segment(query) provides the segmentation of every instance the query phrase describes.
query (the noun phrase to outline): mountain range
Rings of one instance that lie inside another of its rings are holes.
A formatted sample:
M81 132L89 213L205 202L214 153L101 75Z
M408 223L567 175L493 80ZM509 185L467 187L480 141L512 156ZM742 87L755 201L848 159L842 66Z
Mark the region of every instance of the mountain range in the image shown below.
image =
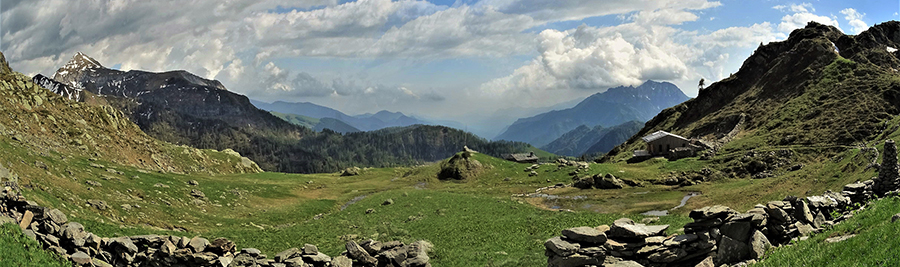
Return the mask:
M270 113L290 123L312 129L317 132L320 132L326 129L341 133L361 132L361 130L349 125L344 122L334 118L326 117L319 119L301 115L276 112L271 110Z
M598 125L592 128L582 125L564 134L552 142L540 148L553 154L576 157L587 155L591 156L606 153L614 147L626 141L643 127L643 122L635 121L631 121L611 127L605 127Z
M219 150L232 149L256 162L263 170L287 172L331 172L351 166L391 166L433 161L449 157L466 145L489 155L530 151L535 149L525 143L505 142L491 142L461 131L440 126L415 125L388 131L342 134L332 130L324 130L325 125L333 127L341 123L322 117L318 123L324 123L321 132L290 123L254 106L246 96L229 91L218 81L205 79L184 71L152 72L134 70L126 72L107 68L94 59L80 52L56 72L52 80L64 85L71 90L84 93L89 101L110 105L122 112L150 136L172 143ZM383 125L364 124L361 130L410 124L419 122L398 113L380 112L358 117L341 117L353 122L388 122L396 124ZM338 130L352 131L352 127ZM34 77L41 81L48 78Z
M646 121L652 118L661 110L678 104L689 99L678 87L673 84L666 82L647 81L639 86L622 86L609 89L603 92L592 95L571 108L552 111L517 120L493 140L504 140L525 142L541 148L567 133L583 125L589 128L599 125L605 127L611 127L630 121Z
M335 131L343 133L354 131L372 131L390 127L398 127L409 126L418 124L427 125L443 125L446 123L436 123L419 119L415 117L406 115L400 112L392 112L384 110L374 113L368 113L352 116L331 108L307 102L288 102L278 101L270 103L254 100L250 100L254 105L261 109L284 114L292 114L317 119L329 118L333 120L324 120L330 125L312 125L311 129L320 129L328 128ZM459 123L453 124L452 122L445 126L458 128Z

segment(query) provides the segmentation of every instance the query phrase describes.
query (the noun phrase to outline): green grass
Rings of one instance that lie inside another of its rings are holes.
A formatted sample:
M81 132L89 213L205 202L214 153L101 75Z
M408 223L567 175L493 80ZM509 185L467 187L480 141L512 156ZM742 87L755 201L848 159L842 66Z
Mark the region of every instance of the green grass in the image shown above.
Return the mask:
M315 118L310 117L301 115L285 113L276 112L271 110L270 113L292 124L306 127L312 129L321 121Z
M73 265L60 256L52 252L43 250L41 245L36 241L25 236L17 225L13 224L0 224L0 266L14 266L23 267L27 266L52 267L58 266L61 267L70 267Z
M832 229L814 235L807 240L798 242L792 246L777 248L769 252L764 260L753 266L900 266L900 256L897 252L897 248L900 247L900 238L896 238L900 230L900 222L891 222L891 216L900 212L900 198L891 197L875 201L866 208L848 220L837 225ZM826 243L825 238L840 236L856 233L856 236L844 241L836 243Z
M435 244L435 250L430 255L434 266L540 266L546 263L542 244L545 240L556 235L563 229L580 226L598 226L626 216L619 214L600 214L589 212L566 212L542 210L506 197L495 197L437 191L412 189L391 191L370 195L342 211L334 212L319 220L310 220L293 226L268 230L260 232L249 227L210 232L208 236L224 236L232 239L242 246L255 246L271 254L290 247L298 247L306 243L318 244L320 249L326 254L335 255L344 250L341 236L354 235L359 239L400 240L407 242L424 239ZM673 230L690 221L686 216L663 217L663 223L673 223ZM381 202L389 198L395 201L393 205L382 206ZM375 209L374 213L366 214L366 209ZM639 220L642 216L631 215L631 217Z
M859 148L825 155L798 155L796 159L809 163L800 171L779 173L779 177L757 180L727 178L688 187L652 185L650 181L677 173L697 171L720 163L720 159L704 160L689 158L673 161L654 159L634 164L592 164L578 176L610 173L618 177L645 182L646 187L611 190L564 188L544 191L563 199L516 197L512 194L532 193L535 189L560 183L569 184L575 167L558 167L554 164L541 165L534 177L524 170L532 165L511 162L481 154L471 157L485 165L485 170L474 179L463 181L440 181L436 177L441 165L436 163L413 167L364 168L359 176L340 177L337 173L303 174L268 173L220 175L190 175L150 172L101 160L94 161L77 157L61 157L52 153L39 154L14 146L5 146L7 153L0 157L21 175L26 196L44 205L59 208L69 215L70 220L81 222L87 230L106 237L149 234L230 238L241 247L255 247L270 255L307 243L316 244L327 255L339 255L347 239L401 240L407 242L423 239L435 244L432 263L437 266L539 266L546 263L542 243L565 228L608 224L621 217L642 218L638 213L650 210L672 209L687 192L699 191L704 195L690 199L685 207L674 210L659 223L671 225L668 233L675 234L690 219L685 215L692 209L714 204L723 204L739 210L790 194L801 196L819 194L826 189L837 190L846 183L874 176L874 171L862 169L872 159L859 156ZM101 211L83 205L88 198L105 200L111 209ZM204 205L194 205L189 192L193 189L201 190L207 196ZM341 211L341 205L360 195L365 198ZM47 171L34 166L36 160L51 166ZM100 182L103 187L90 187L86 180ZM396 203L388 206L379 205L390 197ZM125 211L123 204L142 207ZM198 180L198 186L187 185L188 180ZM570 209L576 212L564 212L556 209ZM365 214L370 207L375 213ZM106 170L113 169L122 173L113 173ZM102 169L90 164L102 164Z

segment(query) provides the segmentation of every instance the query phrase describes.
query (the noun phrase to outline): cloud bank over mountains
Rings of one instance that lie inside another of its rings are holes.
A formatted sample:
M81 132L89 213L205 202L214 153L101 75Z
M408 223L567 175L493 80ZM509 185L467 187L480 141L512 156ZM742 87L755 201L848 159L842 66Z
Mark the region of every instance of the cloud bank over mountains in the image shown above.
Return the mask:
M802 27L810 20L840 27L854 34L867 29L867 15L847 6L837 14L819 14L811 3L785 4L766 8L782 18L776 21L762 21L719 28L708 22L722 19L707 14L736 3L702 0L628 0L594 1L503 0L457 1L451 4L411 0L363 0L348 2L333 0L286 1L282 0L244 1L201 0L175 5L167 1L107 0L93 1L40 0L36 1L4 1L0 15L1 48L15 69L28 73L52 73L80 50L109 66L154 71L183 69L207 78L220 80L231 90L262 100L310 101L344 108L352 114L388 108L434 115L459 110L477 114L517 106L542 107L585 96L608 87L640 84L649 79L672 82L694 96L697 79L717 80L727 76L757 44L783 39L794 29ZM489 77L471 78L477 70L447 70L454 85L432 84L415 80L423 65L438 65L471 59L507 62L506 71Z

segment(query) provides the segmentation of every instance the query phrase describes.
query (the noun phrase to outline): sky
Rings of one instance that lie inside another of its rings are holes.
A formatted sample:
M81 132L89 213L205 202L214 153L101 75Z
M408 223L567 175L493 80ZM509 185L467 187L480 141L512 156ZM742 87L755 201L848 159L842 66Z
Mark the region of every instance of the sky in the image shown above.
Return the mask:
M696 96L700 78L710 83L730 76L760 44L786 39L790 32L812 21L835 26L847 34L858 34L874 24L899 18L900 1L663 0L362 0L251 0L148 1L144 0L3 0L0 4L0 47L13 69L31 75L39 73L51 76L80 50L108 67L126 70L166 71L183 69L205 78L219 80L230 90L261 101L312 102L352 114L390 110L432 119L454 120L471 126L477 134L490 138L519 117L570 105L587 96L618 86L636 86L648 80L673 82L689 96Z

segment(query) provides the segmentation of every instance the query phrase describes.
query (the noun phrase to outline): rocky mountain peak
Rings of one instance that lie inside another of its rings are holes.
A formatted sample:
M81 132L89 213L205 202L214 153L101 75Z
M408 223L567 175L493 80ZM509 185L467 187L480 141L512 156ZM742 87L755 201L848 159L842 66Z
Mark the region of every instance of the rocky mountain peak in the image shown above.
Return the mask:
M53 79L59 80L63 77L73 74L82 73L86 71L92 71L104 68L98 61L81 52L77 52L73 58L66 64L56 72Z

